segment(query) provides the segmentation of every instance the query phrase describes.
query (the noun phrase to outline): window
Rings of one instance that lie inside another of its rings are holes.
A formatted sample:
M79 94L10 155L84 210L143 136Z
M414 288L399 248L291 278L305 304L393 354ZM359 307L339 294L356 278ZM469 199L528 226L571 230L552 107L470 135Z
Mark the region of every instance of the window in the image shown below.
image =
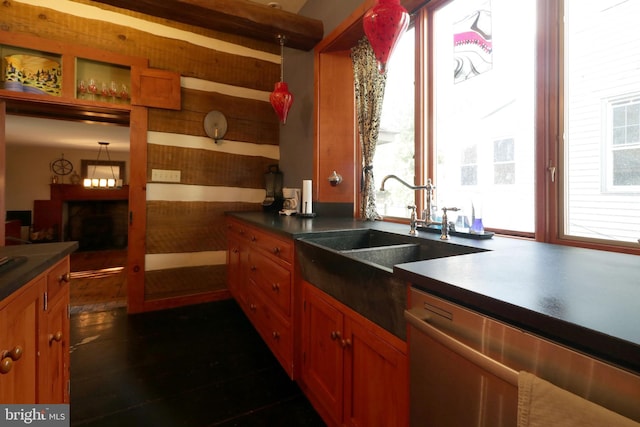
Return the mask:
M636 98L628 101L615 103L610 105L611 123L611 141L609 157L611 161L608 170L608 188L615 191L640 190L640 144L640 99Z
M494 184L499 185L515 185L515 171L514 140L510 138L494 141Z
M433 58L430 62L433 82L432 108L433 122L433 141L436 152L434 170L438 206L451 206L461 208L466 216L471 216L471 204L483 206L483 222L485 227L533 233L535 224L534 154L535 150L535 26L536 0L454 0L432 10L432 27ZM524 167L516 171L516 163ZM514 135L510 139L503 135Z
M409 28L401 38L387 66L388 71L380 126L379 137L373 162L375 178L377 185L381 184L383 178L387 175L393 174L408 183L414 185L415 167L414 151L415 147L414 115L415 47L415 34L413 28ZM386 217L408 217L408 205L415 204L416 191L411 190L393 179L385 184L386 191L382 192L378 191L376 195L376 207L379 214Z
M564 159L563 183L564 195L564 215L561 233L565 237L594 241L625 242L637 245L640 234L640 95L640 80L638 76L638 63L640 59L640 33L637 28L636 16L640 16L640 2L613 0L564 0L565 27L563 44L564 52L564 144L561 148Z
M477 145L473 145L470 147L468 147L462 150L461 180L460 184L463 186L477 185L478 181L477 176L478 176L477 155Z
M390 167L375 166L377 180L392 172L409 182L423 184L423 176L412 180L417 170L434 179L437 206L462 207L464 216L470 216L472 204L482 211L484 227L543 240L627 251L629 247L637 247L640 236L640 79L637 71L640 60L640 33L637 29L640 0L431 0L415 18L415 31L401 39L406 49L397 49L392 56L386 94L394 99L384 106L382 131L391 131L388 144L383 137L375 160ZM379 198L380 213L407 217L406 205L414 201L419 206L421 194L398 186L388 193L399 195L392 201ZM413 135L413 90L415 81L426 82L415 103L423 109ZM414 44L424 62L417 65L419 79L413 79Z

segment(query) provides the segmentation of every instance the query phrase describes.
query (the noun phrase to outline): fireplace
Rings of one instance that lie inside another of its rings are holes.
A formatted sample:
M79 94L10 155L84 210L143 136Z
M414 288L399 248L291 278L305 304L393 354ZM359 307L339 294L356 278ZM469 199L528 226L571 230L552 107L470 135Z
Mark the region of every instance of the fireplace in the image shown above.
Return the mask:
M127 247L128 225L128 185L122 188L109 190L93 189L85 189L82 185L64 184L50 184L50 200L34 200L34 232L46 231L47 238L54 241L78 241L80 250L122 249Z
M107 200L106 201L95 200L91 201L71 201L66 203L66 233L65 240L79 241L79 250L91 250L122 249L127 247L127 224L128 202Z

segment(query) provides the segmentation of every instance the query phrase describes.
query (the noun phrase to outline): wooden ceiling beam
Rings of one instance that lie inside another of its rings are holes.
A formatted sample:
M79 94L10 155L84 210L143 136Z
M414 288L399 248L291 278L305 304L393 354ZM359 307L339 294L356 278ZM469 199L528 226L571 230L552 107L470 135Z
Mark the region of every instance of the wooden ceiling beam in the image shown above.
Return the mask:
M101 3L161 18L217 31L224 32L279 44L277 36L283 34L286 38L285 47L309 51L323 38L324 29L322 21L302 16L246 0L91 0L97 3Z

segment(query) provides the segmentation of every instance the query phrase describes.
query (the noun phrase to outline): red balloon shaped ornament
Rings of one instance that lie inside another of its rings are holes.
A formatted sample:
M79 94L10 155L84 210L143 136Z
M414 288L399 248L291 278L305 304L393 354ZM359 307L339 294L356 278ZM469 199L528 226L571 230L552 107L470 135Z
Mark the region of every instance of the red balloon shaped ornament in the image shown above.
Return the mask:
M376 4L370 9L366 13L363 18L363 23L364 31L374 51L378 64L378 69L381 73L385 71L388 60L398 42L401 34L405 32L409 24L409 15L406 9L400 4L399 0L378 0Z
M289 110L293 102L293 94L289 92L287 83L282 81L275 83L274 91L270 95L270 102L282 123L286 125L286 121L288 114Z

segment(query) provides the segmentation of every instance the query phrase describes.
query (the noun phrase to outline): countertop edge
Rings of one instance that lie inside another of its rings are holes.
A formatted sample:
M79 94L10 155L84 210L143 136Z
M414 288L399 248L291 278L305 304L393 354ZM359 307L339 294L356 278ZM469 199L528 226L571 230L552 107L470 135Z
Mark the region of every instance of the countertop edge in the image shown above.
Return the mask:
M0 255L5 256L20 256L28 258L26 262L0 275L0 301L4 299L20 289L25 285L69 254L78 249L78 242L72 242L61 242L26 245L7 246L0 248Z

